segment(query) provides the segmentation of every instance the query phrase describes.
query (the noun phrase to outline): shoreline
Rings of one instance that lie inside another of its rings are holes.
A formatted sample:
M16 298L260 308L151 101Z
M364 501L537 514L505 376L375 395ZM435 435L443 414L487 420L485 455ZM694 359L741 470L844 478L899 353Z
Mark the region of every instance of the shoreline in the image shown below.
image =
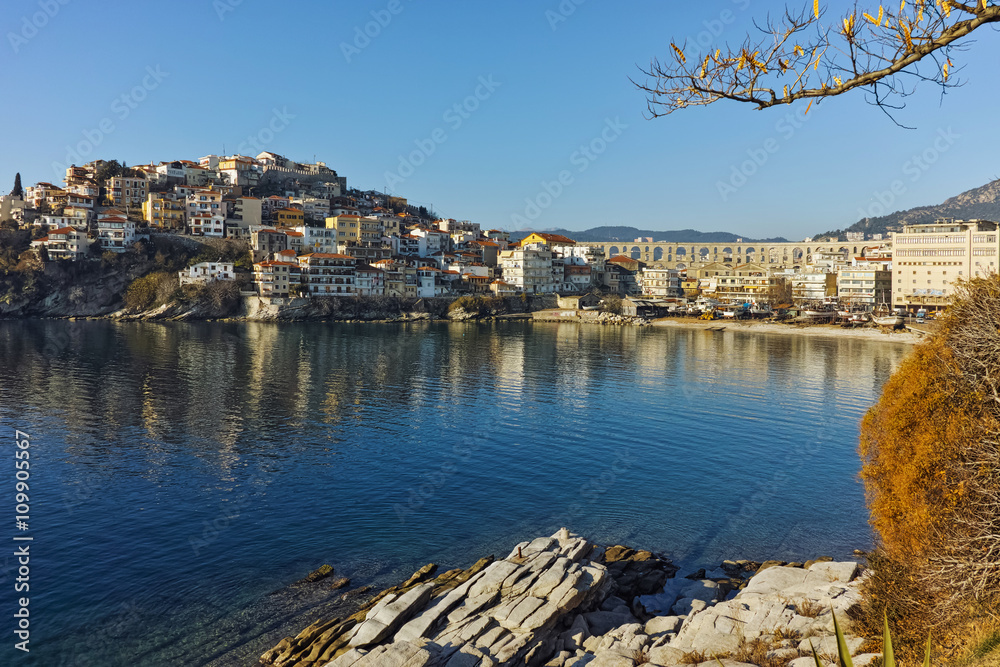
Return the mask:
M813 653L836 654L832 614L836 615L846 633L846 647L860 666L879 658L875 644L854 633L847 613L861 603L862 568L856 560L837 562L825 557L803 563L726 561L710 570L682 573L668 558L627 546L600 546L563 528L554 535L518 543L506 558L484 557L466 569L454 569L438 575L436 564L427 564L405 581L371 597L356 613L346 617L318 618L294 636L287 636L260 656L260 664L273 667L369 667L390 664L430 667L519 665L577 667L590 663L625 667L687 664L749 666L760 649L796 666L814 664Z
M715 333L728 332L787 335L794 335L863 340L914 345L925 339L927 335L904 330L888 332L873 328L847 328L836 325L814 324L786 324L758 321L728 321L722 320L704 321L676 318L661 318L652 322L652 326L656 327L710 330Z
M783 324L775 322L718 320L706 321L684 318L660 318L653 321L619 316L606 319L584 319L573 317L549 315L550 311L532 311L534 312L499 314L481 317L455 318L441 317L426 313L408 313L397 317L363 318L314 317L288 318L232 316L225 317L150 317L145 314L125 315L117 312L105 315L79 315L63 316L43 315L0 317L0 322L56 320L71 322L83 321L185 323L266 323L383 324L410 324L420 322L459 323L484 323L517 321L547 323L570 323L605 326L638 326L700 330L715 333L744 333L789 336L802 336L862 340L909 345L914 345L926 339L928 335L906 331L888 331L872 328L846 328L835 325Z

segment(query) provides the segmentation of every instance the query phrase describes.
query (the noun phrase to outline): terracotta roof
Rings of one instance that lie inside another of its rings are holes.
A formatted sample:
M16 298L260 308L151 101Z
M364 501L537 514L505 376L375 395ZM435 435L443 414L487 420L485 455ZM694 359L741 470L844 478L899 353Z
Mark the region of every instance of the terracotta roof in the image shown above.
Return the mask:
M75 233L78 231L72 227L65 227L63 228L57 229L49 232L49 235L60 234L66 234Z
M268 267L275 266L283 266L298 267L299 265L295 263L280 261L276 261L273 260L269 261L264 261L254 265L257 266Z
M349 255L340 254L334 253L311 253L300 256L300 260L302 258L313 257L327 259L347 259L354 260L355 258Z
M566 243L575 244L575 241L562 235L534 232L528 236L534 235L542 238L549 243Z

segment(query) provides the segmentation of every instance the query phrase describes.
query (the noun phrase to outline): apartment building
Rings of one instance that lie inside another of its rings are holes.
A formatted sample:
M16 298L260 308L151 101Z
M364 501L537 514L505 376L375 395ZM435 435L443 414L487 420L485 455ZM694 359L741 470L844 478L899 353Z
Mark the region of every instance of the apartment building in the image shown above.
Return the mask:
M998 224L990 221L945 219L929 224L904 225L903 230L892 234L893 246L892 306L910 309L940 310L949 305L958 281L978 276L984 276L997 271L1000 252Z

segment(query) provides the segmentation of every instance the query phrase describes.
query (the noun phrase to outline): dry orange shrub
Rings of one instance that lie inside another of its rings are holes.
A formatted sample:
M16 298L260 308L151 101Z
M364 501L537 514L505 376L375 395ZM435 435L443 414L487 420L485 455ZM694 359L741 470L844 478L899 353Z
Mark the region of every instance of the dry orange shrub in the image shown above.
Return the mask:
M859 448L871 523L878 536L878 547L868 560L872 574L866 586L868 609L864 625L879 630L884 609L904 654L915 654L931 630L944 646L960 646L963 627L980 615L996 615L1000 598L1000 417L1000 276L962 282L943 327L929 341L917 346L885 385L880 399L863 419Z
M872 524L885 548L896 557L919 558L933 548L933 537L949 519L946 508L954 507L962 480L956 478L954 462L978 435L979 408L964 389L963 382L949 350L941 339L935 339L918 346L885 385L879 402L868 412L862 423L859 451L863 460L862 478L865 482Z

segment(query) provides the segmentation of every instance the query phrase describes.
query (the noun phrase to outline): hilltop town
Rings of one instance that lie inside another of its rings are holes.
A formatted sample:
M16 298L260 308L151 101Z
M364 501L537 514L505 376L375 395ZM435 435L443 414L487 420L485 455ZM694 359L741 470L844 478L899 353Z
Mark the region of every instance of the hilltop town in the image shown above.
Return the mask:
M515 240L507 230L485 229L473 221L443 218L398 196L347 188L347 180L322 162L300 163L266 150L254 157L207 155L196 161L178 160L129 167L103 159L67 168L61 186L43 181L23 189L19 175L11 193L0 198L0 249L7 258L0 271L80 276L58 268L95 261L121 273L121 293L133 295L126 305L148 306L187 286L231 284L233 293L279 305L295 298L383 296L422 299L431 297L608 294L673 304L702 296L729 303L812 306L837 304L863 310L890 308L936 310L946 306L956 280L995 272L999 248L996 222L943 220L906 226L887 237L851 233L845 242L804 240L798 243L657 243L646 237L630 242L577 242L565 235L536 232ZM130 253L151 261L114 261ZM157 269L156 283L138 282Z

